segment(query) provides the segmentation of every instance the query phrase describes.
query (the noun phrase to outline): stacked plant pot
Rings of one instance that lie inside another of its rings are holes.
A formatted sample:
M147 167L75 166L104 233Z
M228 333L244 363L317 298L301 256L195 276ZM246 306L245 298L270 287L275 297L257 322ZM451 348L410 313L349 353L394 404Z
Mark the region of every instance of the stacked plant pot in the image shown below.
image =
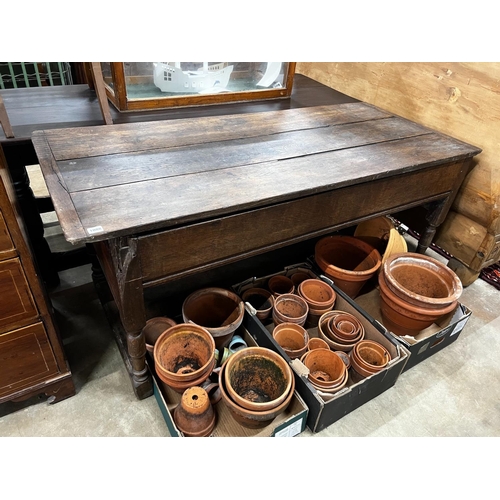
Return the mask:
M248 428L261 428L267 426L281 413L286 410L292 400L295 388L295 381L293 373L290 367L283 357L269 349L261 347L248 347L234 353L223 365L219 373L219 386L223 402L228 408L234 419L241 425Z
M326 283L319 279L311 278L303 281L298 285L297 290L298 295L304 299L308 305L309 311L306 321L306 327L311 328L317 326L320 317L333 309L336 299L336 292Z
M459 278L452 270L434 258L416 253L407 252L391 255L384 263L378 277L380 296L380 308L384 325L396 335L407 335L414 336L430 326L444 316L454 311L458 304L458 300L462 293L463 287Z

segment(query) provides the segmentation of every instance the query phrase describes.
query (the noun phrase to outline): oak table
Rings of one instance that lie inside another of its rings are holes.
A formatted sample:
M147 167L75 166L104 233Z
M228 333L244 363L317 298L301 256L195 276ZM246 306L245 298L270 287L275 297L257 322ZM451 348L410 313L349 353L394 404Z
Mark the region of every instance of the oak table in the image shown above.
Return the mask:
M144 301L144 289L333 232L371 218L422 205L427 208L427 227L419 242L418 252L425 252L431 242L437 227L444 219L462 182L480 149L364 103L357 102L283 110L124 124L35 131L32 141L65 237L69 242L93 244L118 310L125 335L123 344L135 393L140 399L151 395L151 379L145 360L145 343L141 332L146 320Z

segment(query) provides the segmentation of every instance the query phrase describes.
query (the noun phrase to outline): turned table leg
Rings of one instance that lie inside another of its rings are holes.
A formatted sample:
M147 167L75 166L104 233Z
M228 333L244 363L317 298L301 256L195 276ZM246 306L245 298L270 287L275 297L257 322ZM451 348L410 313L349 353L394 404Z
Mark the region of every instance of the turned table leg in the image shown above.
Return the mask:
M145 324L145 311L141 271L136 250L136 240L132 238L117 238L108 242L94 243L94 248L119 315L119 325L114 319L112 325L119 348L130 375L134 391L138 399L143 399L153 394L152 379L145 361L146 350L144 337L142 331ZM102 292L104 288L102 283L96 283L100 291L101 301L107 310L108 319L113 318L109 313L109 295ZM94 270L94 278L98 280L98 273Z

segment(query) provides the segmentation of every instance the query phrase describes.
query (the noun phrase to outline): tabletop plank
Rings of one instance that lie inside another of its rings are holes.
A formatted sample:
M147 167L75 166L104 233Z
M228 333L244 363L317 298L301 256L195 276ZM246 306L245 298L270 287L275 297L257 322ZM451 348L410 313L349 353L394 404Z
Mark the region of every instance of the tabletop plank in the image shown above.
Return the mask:
M167 177L212 171L271 161L281 160L359 146L431 133L413 122L397 117L390 117L358 123L351 123L321 128L287 132L236 140L219 141L182 147L164 148L153 151L115 154L88 158L59 161L58 167L70 192L74 192Z
M222 116L213 116L106 126L47 130L45 133L56 161L107 155L121 153L129 153L157 149L195 145L219 141L265 136L295 130L315 129L345 123L353 123L391 116L391 114L365 103L348 103L338 105L251 113Z

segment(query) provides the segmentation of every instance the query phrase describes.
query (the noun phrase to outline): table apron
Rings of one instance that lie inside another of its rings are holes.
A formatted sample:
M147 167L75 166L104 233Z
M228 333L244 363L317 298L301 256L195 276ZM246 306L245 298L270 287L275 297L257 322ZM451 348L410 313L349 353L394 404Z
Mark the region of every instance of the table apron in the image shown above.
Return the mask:
M153 286L183 276L214 267L327 233L332 230L352 225L364 219L418 205L449 196L462 167L462 161L426 169L345 187L295 200L208 221L139 237L137 247L144 286Z

